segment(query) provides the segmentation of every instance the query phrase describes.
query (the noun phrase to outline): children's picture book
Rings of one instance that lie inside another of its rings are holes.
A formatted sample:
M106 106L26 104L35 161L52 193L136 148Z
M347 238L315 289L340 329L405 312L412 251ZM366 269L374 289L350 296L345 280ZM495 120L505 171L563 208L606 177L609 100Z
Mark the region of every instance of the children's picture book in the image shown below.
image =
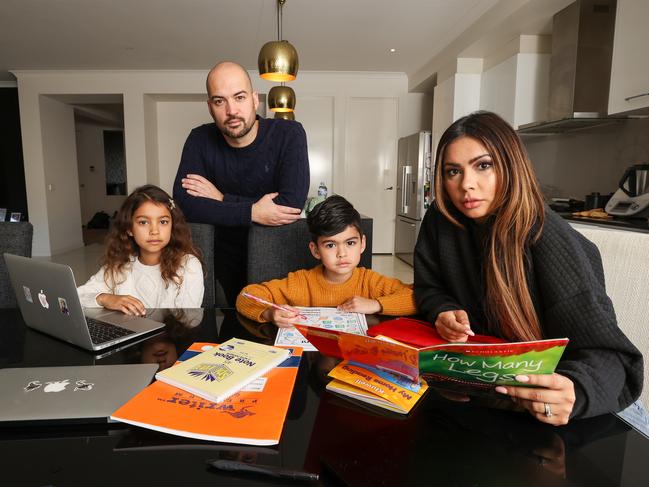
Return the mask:
M332 307L296 307L305 318L304 323L326 329L330 329L339 330L360 335L366 335L368 327L365 315L361 313L349 312L340 311ZM300 346L306 351L316 351L317 349L299 332L294 327L288 328L279 328L275 342L275 346Z
M428 387L425 381L421 379L417 382L412 381L376 368L352 362L343 361L331 370L328 374L333 380L326 385L327 389L347 397L365 402L392 411L403 414L407 414L423 396Z
M210 402L188 392L159 381L153 383L112 414L110 419L170 434L203 440L252 445L274 445L279 443L302 353L301 348L286 349L290 356L259 380L219 403ZM195 343L179 358L179 362L187 361L200 354L208 347L217 347L216 343Z
M373 337L356 335L334 330L325 330L306 325L296 324L295 326L322 354L368 365L406 376L413 381L417 380L420 374L425 374L426 378L437 376L446 380L452 380L467 384L490 387L498 385L526 385L515 380L515 375L540 374L549 374L553 373L568 342L568 338L539 340L526 342L478 343L471 342L463 343L444 342L440 336L441 343L421 348L411 346L383 336Z
M193 394L217 403L222 401L267 372L274 367L285 360L289 355L288 350L235 338L215 347L211 347L202 353L155 374L157 380L185 390Z

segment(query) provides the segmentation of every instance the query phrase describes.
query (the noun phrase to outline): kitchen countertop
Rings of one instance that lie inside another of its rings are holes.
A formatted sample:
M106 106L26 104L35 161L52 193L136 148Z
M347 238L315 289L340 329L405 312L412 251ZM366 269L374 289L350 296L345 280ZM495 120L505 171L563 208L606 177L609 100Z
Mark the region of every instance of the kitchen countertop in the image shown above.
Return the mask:
M598 226L606 228L612 228L620 230L631 231L643 233L649 233L649 219L630 219L614 217L607 219L600 219L574 216L570 213L565 213L561 212L558 214L568 221L575 222L582 224Z

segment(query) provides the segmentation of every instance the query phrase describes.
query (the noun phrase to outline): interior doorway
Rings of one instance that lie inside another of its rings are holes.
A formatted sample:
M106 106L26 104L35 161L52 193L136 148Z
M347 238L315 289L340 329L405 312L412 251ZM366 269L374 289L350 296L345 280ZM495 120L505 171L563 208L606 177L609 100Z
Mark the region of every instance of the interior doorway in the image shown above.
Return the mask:
M126 162L124 138L124 109L121 95L85 95L71 103L74 113L80 208L84 244L102 243L117 211L127 196Z

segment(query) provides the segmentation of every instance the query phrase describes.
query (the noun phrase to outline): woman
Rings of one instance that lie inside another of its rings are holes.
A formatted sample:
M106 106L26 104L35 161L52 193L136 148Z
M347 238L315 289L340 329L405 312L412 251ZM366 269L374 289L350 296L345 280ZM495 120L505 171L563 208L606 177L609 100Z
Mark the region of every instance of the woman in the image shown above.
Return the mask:
M539 420L551 424L565 424L572 418L583 418L624 409L637 399L642 387L643 357L618 328L612 304L605 291L603 270L598 249L546 206L532 167L520 140L512 128L495 113L477 112L455 121L445 132L438 144L434 182L436 201L424 218L415 251L414 291L418 308L436 327L443 337L452 341L464 341L475 333L491 334L513 341L568 337L570 342L554 374L521 376L516 378L532 387L496 387L496 391L509 396Z

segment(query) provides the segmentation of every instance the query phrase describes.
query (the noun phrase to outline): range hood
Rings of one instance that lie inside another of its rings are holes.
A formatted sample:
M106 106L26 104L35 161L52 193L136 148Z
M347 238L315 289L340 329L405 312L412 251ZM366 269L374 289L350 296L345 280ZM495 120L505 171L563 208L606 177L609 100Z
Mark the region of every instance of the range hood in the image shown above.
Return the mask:
M628 117L607 117L615 22L616 0L578 0L553 16L552 49L550 68L548 121L526 124L519 127L518 132L524 135L548 135L583 129L597 125L619 123Z

